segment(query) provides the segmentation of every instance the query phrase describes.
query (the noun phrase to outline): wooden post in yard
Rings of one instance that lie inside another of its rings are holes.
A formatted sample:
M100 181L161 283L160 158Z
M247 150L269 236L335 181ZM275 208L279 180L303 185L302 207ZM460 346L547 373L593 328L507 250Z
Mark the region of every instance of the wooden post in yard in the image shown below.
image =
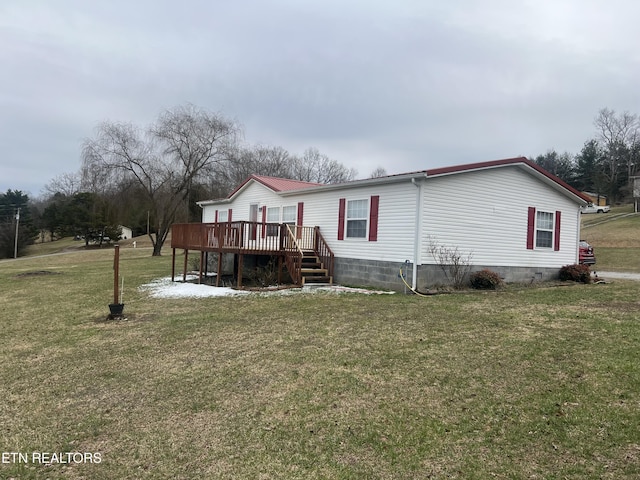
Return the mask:
M115 243L114 248L114 297L113 304L119 304L119 245Z

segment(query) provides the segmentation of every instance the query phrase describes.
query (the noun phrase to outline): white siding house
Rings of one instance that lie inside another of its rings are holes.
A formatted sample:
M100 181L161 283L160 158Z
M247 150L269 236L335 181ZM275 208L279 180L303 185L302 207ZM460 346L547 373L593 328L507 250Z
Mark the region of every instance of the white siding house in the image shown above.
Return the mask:
M553 278L562 265L578 263L579 207L589 202L585 196L525 158L514 158L349 182L341 184L321 185L253 175L225 199L200 202L203 223L235 222L241 220L268 224L281 222L318 228L335 257L334 281L342 283L378 286L401 289L403 284L398 274L401 267L408 271L408 280L414 288L422 289L445 280L436 261L431 255L429 247L432 242L452 248L471 258L472 270L487 268L499 272L508 282ZM270 232L263 227L262 236Z

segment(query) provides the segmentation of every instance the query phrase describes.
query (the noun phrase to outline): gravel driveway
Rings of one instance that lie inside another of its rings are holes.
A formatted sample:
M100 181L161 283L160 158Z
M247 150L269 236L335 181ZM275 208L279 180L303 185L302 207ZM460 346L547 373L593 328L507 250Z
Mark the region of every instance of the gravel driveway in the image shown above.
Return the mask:
M605 280L610 278L613 279L624 279L635 280L640 281L640 273L622 272L618 272L600 271L595 268L592 272L597 273L598 277L605 279Z

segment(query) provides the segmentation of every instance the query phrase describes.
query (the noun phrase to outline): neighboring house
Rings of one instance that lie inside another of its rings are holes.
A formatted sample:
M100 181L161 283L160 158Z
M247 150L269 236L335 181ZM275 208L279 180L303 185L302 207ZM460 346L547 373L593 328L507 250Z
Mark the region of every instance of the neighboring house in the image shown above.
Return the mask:
M583 191L585 192L582 192L584 196L588 197L591 203L598 206L605 206L608 204L607 201L607 197L608 196L597 193L589 192Z
M123 240L131 239L133 235L132 234L132 229L121 225L118 227L122 230L121 231L120 239Z
M590 201L587 197L524 157L516 158L433 169L337 184L323 185L255 175L250 177L224 199L198 202L203 210L202 224L174 225L172 235L175 268L175 248L236 254L236 272L241 285L243 255L274 254L285 264L295 283L302 284L313 274L304 264L307 250L315 250L314 262L322 267L321 279L346 284L375 286L401 290L400 267L408 273L407 282L419 290L445 281L438 262L429 252L432 243L452 248L471 259L472 271L488 268L497 272L508 281L526 281L555 278L561 266L578 262L578 244L580 237L580 207Z

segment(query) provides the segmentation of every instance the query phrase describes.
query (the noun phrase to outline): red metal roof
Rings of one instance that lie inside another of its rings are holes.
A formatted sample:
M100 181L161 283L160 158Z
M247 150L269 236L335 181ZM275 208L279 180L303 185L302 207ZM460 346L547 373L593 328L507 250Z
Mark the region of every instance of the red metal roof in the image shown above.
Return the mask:
M253 175L249 178L252 178L268 187L269 188L277 192L282 191L295 190L319 186L323 184L310 182L274 177Z
M289 179L276 177L264 176L252 174L233 191L229 194L227 198L231 198L251 180L254 180L262 184L276 192L288 191L320 186L324 184Z

